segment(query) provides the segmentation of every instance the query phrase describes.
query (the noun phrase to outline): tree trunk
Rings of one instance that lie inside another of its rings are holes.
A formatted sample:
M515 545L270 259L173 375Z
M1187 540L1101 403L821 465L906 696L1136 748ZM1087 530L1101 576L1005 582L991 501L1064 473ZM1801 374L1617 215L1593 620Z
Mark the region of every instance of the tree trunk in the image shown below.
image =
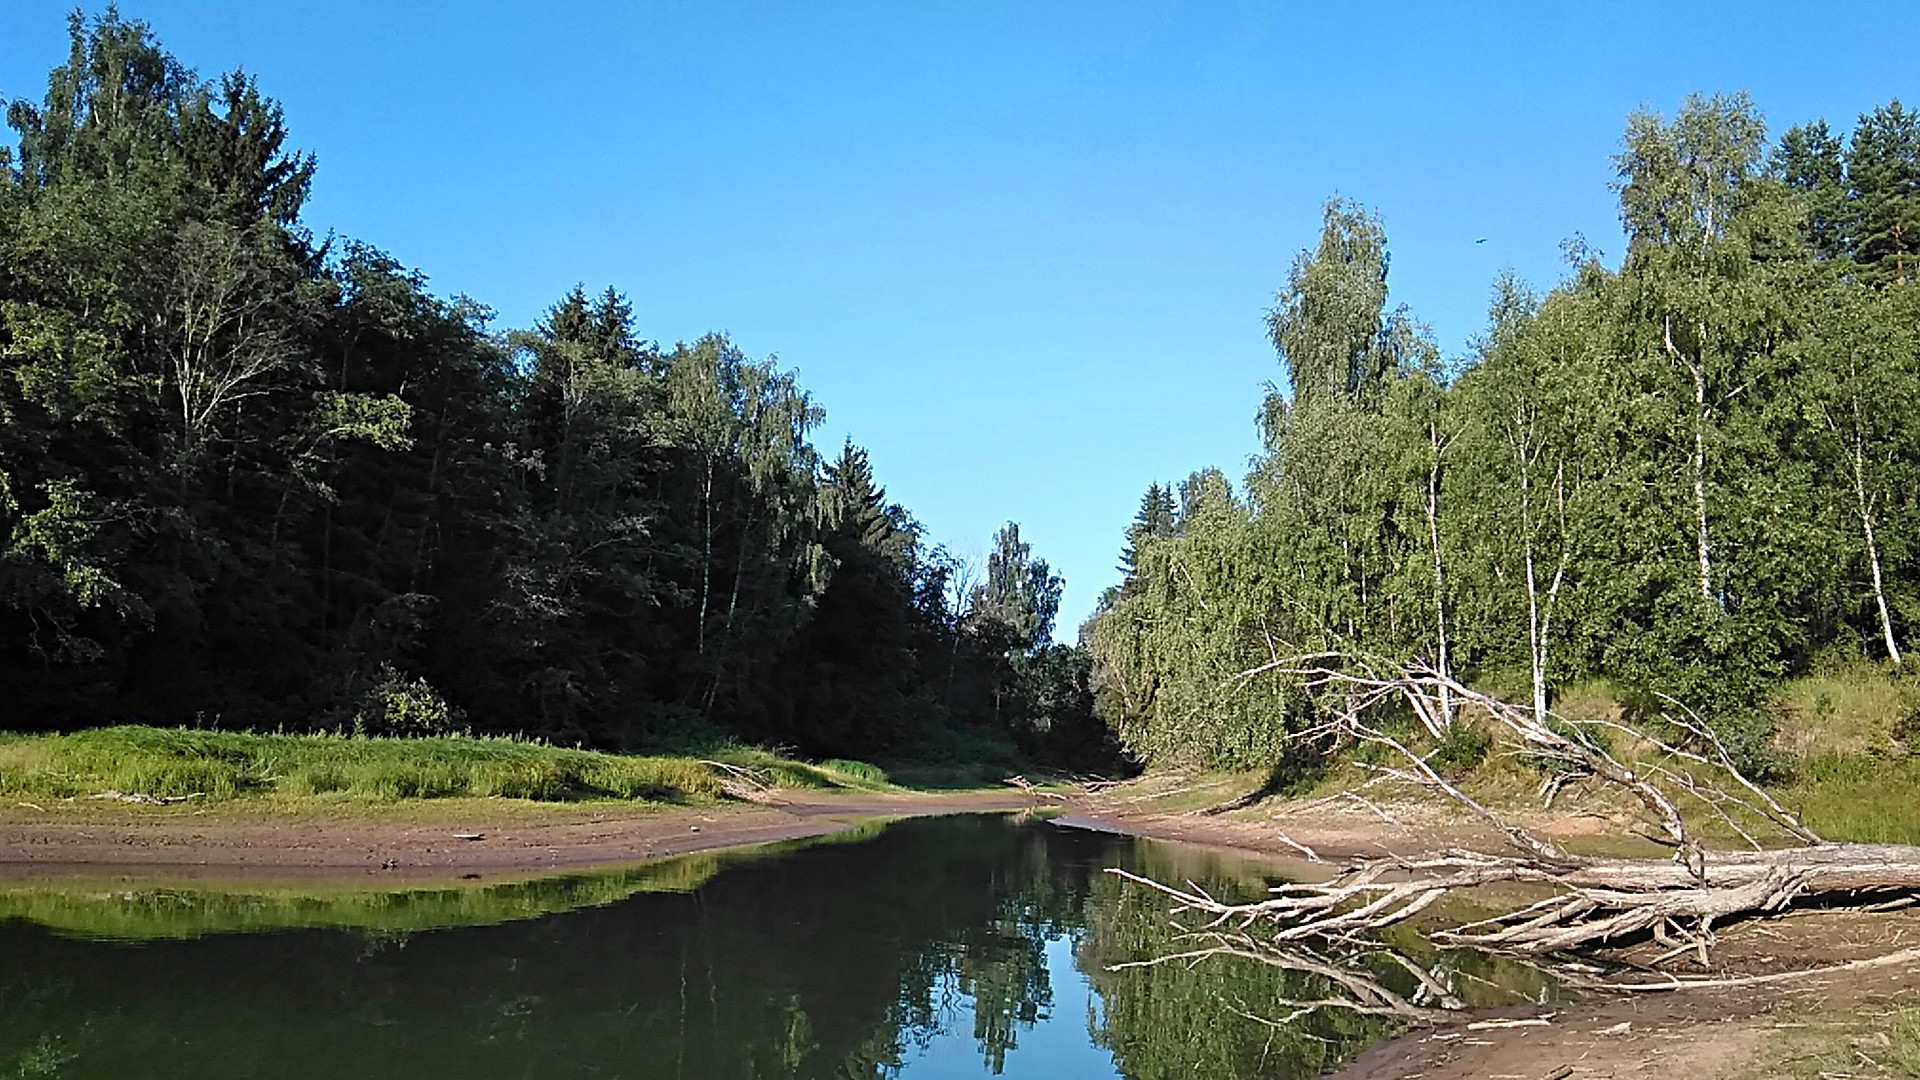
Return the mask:
M1711 607L1714 603L1705 483L1706 460L1705 439L1707 419L1705 378L1703 367L1697 364L1693 368L1696 407L1694 429L1694 450L1692 464L1692 478L1694 509L1696 519L1699 584L1702 597Z
M1548 715L1546 674L1550 652L1549 648L1551 623L1570 558L1566 529L1564 464L1564 460L1556 466L1556 501L1560 538L1560 555L1543 607L1538 600L1531 521L1527 523L1526 575L1529 598L1530 665L1532 669L1532 703L1535 722L1544 725Z
M1693 450L1690 462L1695 523L1699 589L1704 602L1710 607L1717 607L1713 592L1706 492L1706 432L1708 421L1707 386L1704 360L1699 357L1685 359L1674 344L1671 332L1671 315L1663 323L1663 344L1670 357L1687 369L1692 378L1694 391Z
M696 634L697 654L705 654L705 635L710 599L712 539L712 513L713 465L712 457L709 453L706 459L705 475L702 494L703 526L701 571L702 575L699 614Z
M731 639L740 591L741 580L744 576L744 569L747 558L753 520L753 512L750 508L742 528L737 555L735 575L731 585L730 596L724 626L723 641Z
M1897 644L1885 595L1881 558L1878 550L1873 520L1872 503L1866 489L1864 454L1857 416L1858 406L1856 401L1856 418L1853 451L1854 483L1857 505L1870 564L1875 599L1884 642L1890 659L1897 666L1902 664L1902 656Z
M1438 437L1436 427L1430 422L1429 433L1433 459L1428 475L1426 509L1432 551L1437 637L1437 671L1446 679L1451 679L1446 617L1444 569L1438 525L1443 446ZM1443 726L1452 723L1454 711L1449 685L1443 682L1440 697L1440 721Z

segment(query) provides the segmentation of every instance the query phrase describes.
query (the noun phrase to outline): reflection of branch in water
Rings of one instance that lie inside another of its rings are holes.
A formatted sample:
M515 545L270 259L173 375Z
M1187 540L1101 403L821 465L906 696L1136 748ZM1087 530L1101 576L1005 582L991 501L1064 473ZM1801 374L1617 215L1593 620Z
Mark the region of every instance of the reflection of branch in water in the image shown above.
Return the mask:
M1388 957L1415 977L1416 989L1411 997L1398 993L1358 967L1353 956L1344 963L1299 946L1282 946L1260 941L1243 932L1209 930L1192 933L1192 938L1214 942L1205 947L1145 960L1109 965L1109 970L1156 966L1165 963L1184 961L1191 965L1216 957L1232 957L1316 977L1327 984L1328 995L1320 998L1281 998L1275 1003L1292 1011L1280 1018L1247 1017L1276 1025L1290 1025L1321 1009L1339 1009L1362 1015L1389 1017L1418 1022L1436 1022L1465 1007L1431 972L1391 949L1368 950Z

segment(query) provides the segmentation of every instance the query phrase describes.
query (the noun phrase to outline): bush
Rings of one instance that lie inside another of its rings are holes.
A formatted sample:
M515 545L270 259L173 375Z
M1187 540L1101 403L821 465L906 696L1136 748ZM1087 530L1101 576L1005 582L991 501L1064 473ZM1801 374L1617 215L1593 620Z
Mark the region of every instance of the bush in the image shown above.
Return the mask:
M830 759L820 762L821 768L856 779L878 784L886 784L890 782L887 773L879 767L863 762L844 759Z
M462 712L448 703L423 677L407 680L389 665L382 665L380 679L367 693L353 720L353 734L404 737L441 736L464 732Z
M1474 769L1485 759L1493 744L1493 736L1480 726L1457 716L1449 723L1428 759L1433 767L1444 774L1461 774Z

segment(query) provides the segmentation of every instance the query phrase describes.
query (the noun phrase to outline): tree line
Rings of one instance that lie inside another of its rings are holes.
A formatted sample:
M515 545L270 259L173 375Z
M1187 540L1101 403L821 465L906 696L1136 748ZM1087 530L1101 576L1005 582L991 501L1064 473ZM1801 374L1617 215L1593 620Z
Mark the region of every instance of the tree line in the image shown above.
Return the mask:
M1258 410L1264 448L1238 487L1216 468L1147 491L1122 553L1123 583L1108 591L1082 634L1093 654L1098 707L1127 749L1145 760L1264 765L1300 752L1286 737L1313 722L1313 704L1285 674L1284 658L1318 652L1388 656L1494 687L1545 715L1557 691L1580 679L1611 680L1630 711L1699 710L1753 769L1770 767L1768 690L1827 656L1863 656L1901 668L1920 609L1920 117L1895 101L1866 113L1843 139L1822 122L1795 126L1773 141L1752 102L1743 96L1691 97L1674 116L1632 115L1615 166L1627 250L1613 267L1579 239L1567 244L1568 276L1542 295L1508 274L1495 283L1487 327L1462 358L1448 359L1408 309L1388 305L1386 235L1374 214L1343 199L1328 203L1318 246L1299 255L1267 323L1286 376Z
M160 47L145 24L108 13L71 19L71 58L50 73L44 102L8 104L18 151L0 146L0 673L10 692L6 728L70 727L122 721L419 733L466 728L622 748L734 736L814 754L1000 760L1107 752L1091 708L1086 654L1051 642L1062 582L1009 523L978 573L936 545L878 482L866 452L850 442L823 456L809 440L825 413L788 370L749 357L724 335L663 347L641 336L625 296L573 289L530 331L496 332L482 304L433 297L423 276L367 243L317 236L301 221L316 162L290 149L281 107L242 73L205 82Z

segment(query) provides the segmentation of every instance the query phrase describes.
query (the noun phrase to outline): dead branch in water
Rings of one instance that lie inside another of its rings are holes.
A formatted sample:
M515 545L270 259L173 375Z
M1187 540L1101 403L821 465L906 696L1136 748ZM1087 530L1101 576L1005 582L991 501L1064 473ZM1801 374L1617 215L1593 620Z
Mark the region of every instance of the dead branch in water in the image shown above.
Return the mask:
M1829 843L1742 773L1710 725L1678 703L1666 716L1681 737L1666 740L1614 720L1584 726L1480 693L1425 665L1396 665L1350 656L1337 663L1319 654L1292 668L1277 662L1267 669L1292 677L1327 705L1324 720L1298 737L1374 744L1392 752L1395 764L1370 766L1376 774L1439 791L1500 833L1514 853L1438 851L1424 857L1356 861L1328 882L1280 885L1264 900L1237 905L1116 870L1112 872L1173 897L1177 911L1201 916L1196 934L1245 934L1263 956L1279 955L1308 942L1348 941L1413 917L1451 894L1503 882L1528 883L1548 891L1544 899L1492 917L1434 932L1431 939L1442 945L1533 956L1580 951L1644 935L1669 948L1656 963L1691 953L1704 966L1717 926L1814 900L1835 908L1861 908L1920 895L1920 846ZM1515 750L1556 762L1629 794L1649 817L1654 839L1674 849L1671 859L1598 858L1573 854L1481 804L1375 720L1379 712L1398 703L1421 719L1438 715L1442 701L1487 721ZM1752 851L1709 851L1681 808L1701 804L1746 840ZM1625 761L1591 732L1591 726L1616 732L1653 751Z

